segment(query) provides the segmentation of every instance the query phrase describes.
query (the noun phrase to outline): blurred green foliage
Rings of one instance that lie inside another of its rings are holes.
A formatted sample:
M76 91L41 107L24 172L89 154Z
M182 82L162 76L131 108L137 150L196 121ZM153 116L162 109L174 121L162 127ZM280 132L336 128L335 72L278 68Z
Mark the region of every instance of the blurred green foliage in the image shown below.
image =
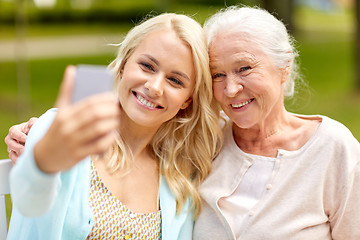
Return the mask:
M300 89L295 99L286 101L288 111L304 114L319 114L328 116L345 124L353 133L356 138L360 140L360 96L354 93L355 80L354 75L354 55L355 43L353 38L354 16L353 11L345 9L344 11L330 14L307 8L296 8L294 16L294 20L296 27L295 37L297 41L297 47L300 53L302 74L310 87ZM68 11L70 7L59 0L54 12L47 10L38 10L31 3L28 12L29 18L27 32L28 38L70 35L98 34L103 35L117 33L124 33L144 16L150 12L161 12L167 9L172 12L184 13L192 16L201 23L209 16L225 5L224 1L208 0L200 0L166 1L156 0L150 1L140 0L136 1L114 0L102 1L96 0L96 9L87 11L79 9ZM28 113L18 112L20 108L17 93L16 63L12 61L0 62L0 159L7 158L6 146L3 141L11 125L27 120L32 116L39 116L53 106L65 67L69 64L107 64L115 57L115 53L90 56L67 57L46 59L33 59L28 62L29 77L31 84ZM15 11L13 3L0 0L0 45L2 40L15 39L15 29L11 18ZM247 0L242 2L256 4L256 1ZM56 19L64 19L61 23L54 23ZM227 1L226 5L230 5L234 2ZM164 1L169 5L163 6ZM213 5L205 5L209 2Z
M197 13L206 9L214 8L218 9L222 7L237 4L260 5L261 0L244 0L240 1L236 0L154 0L139 0L135 1L127 0L109 0L105 1L97 0L57 0L55 5L50 8L40 8L35 5L34 1L24 0L18 0L6 1L0 0L0 24L14 24L16 20L17 9L18 5L17 2L23 2L24 10L28 21L33 24L36 23L46 24L61 23L79 23L83 22L88 23L108 23L131 22L136 22L141 19L146 15L150 13L173 12L179 12L183 11L189 14ZM83 6L75 2L91 2L91 5ZM192 12L191 9L196 10L196 12Z
M91 1L91 5L82 7L79 5L74 5L74 2L79 2L81 1L61 0L57 0L55 6L51 8L38 8L33 1L22 0L24 2L24 6L28 21L34 23L51 24L57 22L65 23L84 22L88 23L95 22L119 22L132 21L141 18L153 10L158 11L160 10L155 3L157 1L136 0L138 1L118 0L107 0L106 2L98 0ZM16 3L21 0L16 0L12 1L0 1L0 22L5 23L14 23L18 5Z
M348 9L330 14L299 6L294 13L294 21L297 29L295 36L300 52L303 76L309 83L310 90L303 90L294 99L286 102L289 110L306 114L323 114L335 118L349 127L356 137L360 140L360 105L359 96L353 93L354 80L354 42L352 33L354 14ZM65 66L69 64L87 63L100 64L107 64L114 58L114 54L39 60L33 59L28 62L29 76L31 83L31 96L29 113L23 114L18 112L19 106L17 90L16 62L0 62L0 138L3 139L7 133L9 127L15 123L26 120L32 115L38 116L53 105ZM27 33L28 38L38 37L91 34L98 34L103 35L117 33L124 33L135 23L123 22L104 23L100 21L95 23L78 22L70 27L66 24L39 24L28 22ZM115 4L121 2L120 9L142 9L149 8L149 11L163 2L169 2L171 11L191 15L202 24L207 17L215 12L224 5L223 1L213 1L214 5L208 6L201 0L190 3L190 1L163 1L159 0L149 1L141 0L136 2L123 0L112 0L105 3L101 1L94 1L94 6L105 9L109 8L116 9ZM13 25L4 25L0 26L0 39L15 39L15 29ZM0 13L4 12L6 8L15 4L7 1L0 1ZM0 159L7 157L5 143L0 141ZM65 1L58 1L57 9L66 8L60 3ZM327 27L326 23L330 23L331 27ZM253 3L257 2L248 0Z

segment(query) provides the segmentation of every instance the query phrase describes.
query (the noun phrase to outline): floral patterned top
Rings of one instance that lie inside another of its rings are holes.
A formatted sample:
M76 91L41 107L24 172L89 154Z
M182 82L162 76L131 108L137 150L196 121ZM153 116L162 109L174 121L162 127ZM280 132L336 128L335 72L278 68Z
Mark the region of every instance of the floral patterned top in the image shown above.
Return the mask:
M161 211L143 214L134 212L129 209L120 201L115 197L112 194L106 187L98 175L93 163L91 163L91 173L90 200L90 204L94 217L94 224L92 229L86 240L105 239L155 239L161 239Z

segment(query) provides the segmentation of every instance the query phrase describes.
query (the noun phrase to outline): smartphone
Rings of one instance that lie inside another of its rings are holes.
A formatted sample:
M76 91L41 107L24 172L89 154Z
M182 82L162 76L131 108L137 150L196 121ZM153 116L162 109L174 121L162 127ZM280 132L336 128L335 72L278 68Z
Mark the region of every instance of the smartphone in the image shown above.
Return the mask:
M97 65L77 65L77 69L75 79L72 101L74 103L80 100L95 94L106 92L113 91L114 83L114 77L112 73L107 69L107 66Z

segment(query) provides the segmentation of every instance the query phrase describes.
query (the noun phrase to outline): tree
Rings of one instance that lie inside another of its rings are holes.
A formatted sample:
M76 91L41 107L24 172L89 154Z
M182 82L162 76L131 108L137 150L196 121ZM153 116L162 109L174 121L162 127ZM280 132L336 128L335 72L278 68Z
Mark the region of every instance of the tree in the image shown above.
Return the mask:
M26 116L31 112L30 108L31 104L30 103L31 99L30 92L30 84L28 66L26 51L26 33L27 21L26 8L27 0L16 0L16 14L15 18L16 36L16 43L15 52L16 62L17 82L18 104L18 118L22 119Z
M359 0L357 0L355 1L356 21L356 35L355 39L356 55L356 62L355 67L356 75L356 89L359 94L360 92L360 4Z
M294 27L292 18L294 6L294 4L293 0L262 0L262 6L266 9L271 13L275 13L276 17L283 21L289 31L292 32L294 31Z

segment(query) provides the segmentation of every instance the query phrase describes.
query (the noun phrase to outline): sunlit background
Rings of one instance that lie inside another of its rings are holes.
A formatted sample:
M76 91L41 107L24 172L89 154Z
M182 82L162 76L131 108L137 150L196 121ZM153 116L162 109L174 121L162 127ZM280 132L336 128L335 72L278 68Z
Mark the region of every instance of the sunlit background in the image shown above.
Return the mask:
M110 43L118 43L126 32L146 15L150 14L154 15L164 12L184 13L192 16L201 23L209 16L222 7L237 4L258 5L266 8L284 21L297 41L297 47L300 52L302 73L309 86L301 89L295 99L288 102L287 106L290 111L307 114L321 114L329 116L347 125L355 136L360 140L360 98L357 54L359 42L356 37L359 24L355 0L268 0L258 1L254 0L240 1L200 0L109 0L105 1L95 0L0 0L0 158L7 158L6 146L3 141L11 125L27 120L32 116L39 116L53 105L65 66L69 64L107 64L114 58L116 50Z
M355 0L269 0L257 1L253 0L241 1L199 0L109 0L105 1L95 0L0 0L0 160L8 157L4 140L10 126L27 120L32 116L39 116L53 106L65 67L69 64L96 64L107 65L115 56L116 48L108 44L119 43L126 32L148 14L155 15L164 12L183 13L192 16L201 23L210 15L225 6L236 4L258 5L267 9L283 20L297 41L297 48L300 52L302 73L309 86L299 89L295 99L286 102L289 111L306 114L317 114L326 115L343 123L350 129L356 138L360 140L360 119L359 32L359 2ZM7 198L8 216L11 210L10 197Z

